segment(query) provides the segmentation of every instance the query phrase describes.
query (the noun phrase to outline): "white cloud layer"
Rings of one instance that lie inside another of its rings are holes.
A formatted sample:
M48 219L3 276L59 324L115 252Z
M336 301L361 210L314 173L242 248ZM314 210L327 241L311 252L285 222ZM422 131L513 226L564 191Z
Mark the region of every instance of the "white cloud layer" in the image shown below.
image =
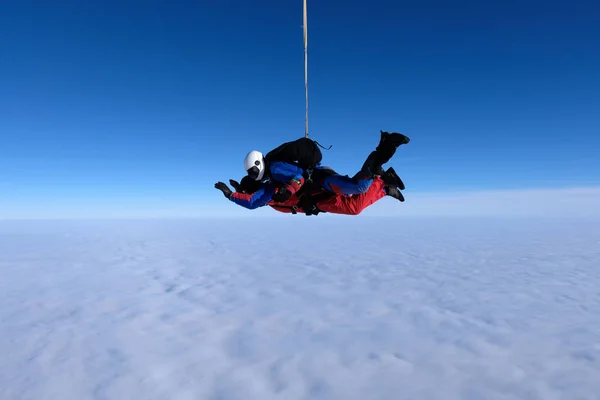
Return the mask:
M600 318L599 224L578 220L567 224L531 223L526 219L462 218L460 223L439 218L408 218L401 223L381 218L312 219L300 216L283 224L280 219L222 220L209 224L199 221L21 221L0 223L0 399L46 399L91 400L95 399L360 400L567 400L599 398Z

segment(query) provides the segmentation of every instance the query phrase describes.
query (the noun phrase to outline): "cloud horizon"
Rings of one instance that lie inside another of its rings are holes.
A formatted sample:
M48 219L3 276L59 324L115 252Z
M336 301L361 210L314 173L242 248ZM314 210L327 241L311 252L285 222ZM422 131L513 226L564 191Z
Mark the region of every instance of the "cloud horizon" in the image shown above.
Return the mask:
M400 203L393 199L386 197L364 210L361 216L488 216L592 217L600 217L600 187L577 187L557 189L535 189L489 190L445 192L417 193L405 192L406 202ZM43 208L24 202L17 204L0 204L0 219L66 219L89 218L184 218L227 217L235 218L250 217L276 217L284 215L268 207L256 210L247 210L223 199L219 202L213 202L214 196L208 201L207 196L201 196L195 202L193 198L157 201L153 199L139 200L113 198L109 201L95 200L48 201Z
M546 216L560 217L564 216L575 217L600 216L600 187L574 187L557 189L551 188L531 189L487 190L444 192L420 193L406 193L406 202L399 207L390 207L388 202L373 205L368 212L373 215L388 214L414 216L440 216L444 215L453 216Z

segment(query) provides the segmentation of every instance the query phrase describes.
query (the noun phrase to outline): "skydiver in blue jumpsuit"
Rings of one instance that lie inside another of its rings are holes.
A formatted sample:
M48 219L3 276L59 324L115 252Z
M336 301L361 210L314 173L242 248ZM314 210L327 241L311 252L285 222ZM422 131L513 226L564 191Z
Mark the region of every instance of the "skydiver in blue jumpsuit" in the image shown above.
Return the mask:
M390 133L382 131L379 145L370 154L364 163L360 171L351 178L346 175L341 175L329 168L320 165L322 154L311 139L304 138L291 142L284 143L264 156L258 151L250 151L243 162L248 177L261 184L250 199L237 197L224 182L215 183L215 188L221 190L226 197L233 202L248 209L253 209L264 206L270 201L283 202L300 190L307 180L311 181L313 185L319 185L324 189L337 194L350 195L363 193L367 191L376 175L380 175L387 184L398 186L403 189L404 185L393 169L383 170L382 165L388 162L400 145L409 143L410 139L406 136L398 133Z

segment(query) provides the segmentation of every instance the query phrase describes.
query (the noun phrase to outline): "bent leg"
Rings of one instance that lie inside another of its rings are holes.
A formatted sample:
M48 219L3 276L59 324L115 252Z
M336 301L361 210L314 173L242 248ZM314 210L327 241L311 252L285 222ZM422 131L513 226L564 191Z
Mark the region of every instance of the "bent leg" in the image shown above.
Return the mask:
M407 137L398 133L393 133L381 132L380 142L374 151L371 152L365 161L360 171L352 177L337 174L337 173L323 177L323 181L319 182L323 188L336 194L341 195L350 195L363 194L367 192L377 175L385 175L382 165L388 162L395 153L398 147L409 142Z
M385 184L379 177L373 179L367 191L361 194L350 196L336 195L321 201L317 203L317 207L324 212L349 215L358 215L367 207L374 203L386 195L384 188Z
M380 142L374 151L371 152L365 161L361 169L354 177L354 179L365 179L365 177L371 177L374 175L382 175L384 172L382 166L388 162L393 156L400 145L409 143L410 139L404 135L397 133L393 133L381 132Z

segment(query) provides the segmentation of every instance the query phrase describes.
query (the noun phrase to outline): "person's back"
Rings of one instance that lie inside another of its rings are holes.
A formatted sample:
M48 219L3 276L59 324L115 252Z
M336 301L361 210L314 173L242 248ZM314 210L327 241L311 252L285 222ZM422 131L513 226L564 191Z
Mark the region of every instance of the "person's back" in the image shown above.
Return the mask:
M260 151L254 150L248 153L244 161L244 167L249 177L258 181L271 181L278 189L274 195L273 200L278 202L285 201L300 189L310 174L309 170L317 166L322 161L322 154L314 141L307 138L302 138L294 141L287 142L270 151L264 156Z
M268 152L264 157L267 164L279 161L298 166L304 170L308 170L314 168L322 162L322 153L314 140L306 138L301 138L294 141L287 142Z

